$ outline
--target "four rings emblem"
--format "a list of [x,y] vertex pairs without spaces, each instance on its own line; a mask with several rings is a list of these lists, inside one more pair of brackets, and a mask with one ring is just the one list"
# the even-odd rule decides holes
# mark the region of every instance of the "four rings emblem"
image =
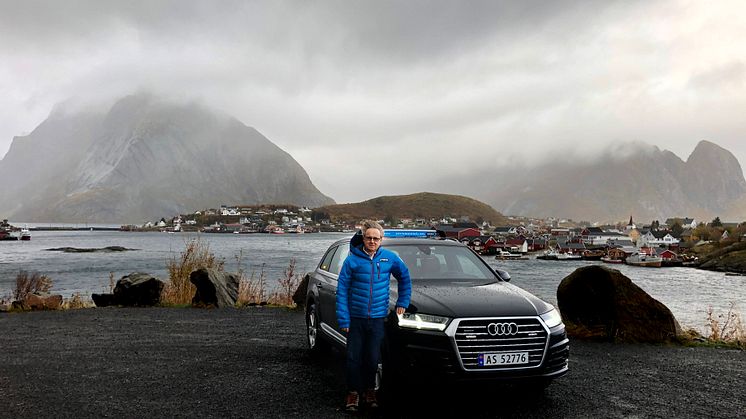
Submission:
[[487,332],[492,336],[509,336],[516,335],[518,331],[518,324],[511,322],[509,323],[491,323],[487,325]]

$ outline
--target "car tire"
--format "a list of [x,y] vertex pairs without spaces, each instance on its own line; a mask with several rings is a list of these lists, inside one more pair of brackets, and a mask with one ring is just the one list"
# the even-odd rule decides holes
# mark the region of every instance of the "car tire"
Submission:
[[323,337],[320,328],[320,323],[317,308],[315,302],[310,302],[306,311],[306,327],[307,331],[306,333],[308,349],[314,355],[321,355],[328,352],[329,346]]

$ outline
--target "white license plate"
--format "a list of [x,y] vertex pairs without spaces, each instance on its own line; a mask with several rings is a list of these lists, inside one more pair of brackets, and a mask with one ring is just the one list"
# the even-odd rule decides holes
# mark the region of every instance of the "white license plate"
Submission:
[[490,366],[513,365],[527,364],[529,361],[529,357],[528,352],[515,352],[513,353],[486,353],[478,355],[478,362],[479,366]]

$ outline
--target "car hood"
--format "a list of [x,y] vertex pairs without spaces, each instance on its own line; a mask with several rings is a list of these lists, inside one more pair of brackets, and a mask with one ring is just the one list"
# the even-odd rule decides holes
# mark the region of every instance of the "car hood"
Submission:
[[[520,316],[535,316],[549,311],[552,306],[532,294],[506,282],[481,283],[470,281],[438,280],[412,285],[412,296],[408,312],[418,312],[455,318],[472,317]],[[396,301],[396,292],[393,291],[392,301]],[[396,289],[393,283],[392,290]]]

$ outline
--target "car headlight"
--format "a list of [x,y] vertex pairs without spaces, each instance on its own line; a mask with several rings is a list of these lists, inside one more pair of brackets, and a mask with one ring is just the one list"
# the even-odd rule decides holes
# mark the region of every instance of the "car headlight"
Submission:
[[398,320],[398,327],[426,330],[435,330],[444,331],[451,318],[440,316],[417,313],[406,313],[397,316]]
[[553,307],[551,310],[545,313],[540,315],[540,316],[549,328],[556,327],[562,323],[562,319],[560,313]]

